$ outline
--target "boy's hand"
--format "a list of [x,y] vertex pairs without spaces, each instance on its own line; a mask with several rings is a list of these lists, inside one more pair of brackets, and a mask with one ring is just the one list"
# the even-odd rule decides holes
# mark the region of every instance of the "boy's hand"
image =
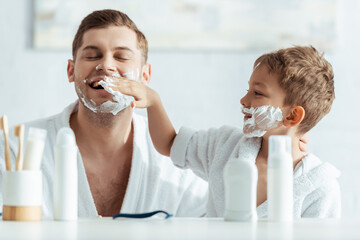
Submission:
[[304,134],[304,135],[300,137],[299,146],[300,152],[301,150],[304,154],[307,153],[308,149],[308,145],[307,145],[309,141],[310,140],[308,135],[306,134]]
[[132,107],[143,108],[147,108],[149,129],[150,135],[155,147],[159,153],[170,157],[170,150],[174,140],[176,136],[176,132],[169,119],[164,108],[163,107],[159,95],[151,88],[147,87],[146,82],[142,82],[131,80],[121,77],[114,77],[109,81],[102,83],[105,87],[117,92],[134,97],[135,101],[132,103]]
[[119,77],[113,77],[113,81],[104,83],[113,90],[121,93],[127,95],[134,97],[135,101],[132,103],[132,107],[143,108],[147,108],[152,106],[158,97],[157,93],[152,89],[147,86],[145,81],[141,82],[133,80],[130,80],[122,77],[118,78]]

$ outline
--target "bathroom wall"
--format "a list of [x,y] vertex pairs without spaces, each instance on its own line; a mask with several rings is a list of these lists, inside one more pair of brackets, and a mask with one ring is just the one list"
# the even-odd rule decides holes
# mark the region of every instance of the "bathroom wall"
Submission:
[[[253,62],[262,53],[258,52],[185,51],[154,51],[150,49],[149,58],[153,70],[151,86],[159,92],[171,119],[177,129],[183,125],[199,129],[205,129],[226,124],[241,126],[242,122],[239,100],[245,94]],[[0,115],[7,114],[11,124],[27,121],[59,113],[63,108],[76,99],[73,85],[68,83],[66,71],[67,59],[71,58],[70,49],[66,51],[39,51],[31,48],[29,35],[31,31],[30,15],[31,3],[26,0],[16,0],[12,1],[0,1],[0,106]],[[309,149],[322,159],[335,165],[342,173],[340,180],[343,196],[343,217],[360,217],[360,160],[359,156],[360,114],[359,108],[360,100],[360,79],[359,75],[360,33],[360,1],[355,0],[338,1],[338,17],[337,21],[338,35],[337,46],[334,52],[325,55],[333,65],[335,73],[336,98],[331,113],[327,116],[309,133],[310,138]],[[142,115],[145,111],[139,111]]]

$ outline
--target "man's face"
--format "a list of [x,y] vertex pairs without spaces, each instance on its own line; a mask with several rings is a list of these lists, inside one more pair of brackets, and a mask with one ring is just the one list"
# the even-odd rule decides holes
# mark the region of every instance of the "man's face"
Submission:
[[69,60],[68,69],[69,82],[75,82],[75,87],[79,98],[83,98],[87,101],[96,105],[99,105],[107,101],[112,101],[113,95],[104,90],[101,86],[94,87],[94,83],[104,79],[105,76],[110,77],[120,74],[122,76],[126,73],[133,72],[134,76],[139,78],[138,81],[142,78],[147,81],[149,80],[146,71],[146,67],[142,66],[142,55],[140,49],[137,48],[137,40],[135,32],[124,26],[110,26],[105,28],[91,29],[85,32],[83,36],[82,44],[77,51],[75,61]]

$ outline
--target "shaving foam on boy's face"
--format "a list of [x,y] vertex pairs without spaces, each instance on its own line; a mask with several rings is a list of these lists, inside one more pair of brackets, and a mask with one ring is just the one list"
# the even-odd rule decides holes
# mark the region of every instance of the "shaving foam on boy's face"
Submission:
[[[99,83],[106,91],[113,95],[112,101],[109,100],[103,103],[98,104],[91,99],[87,99],[84,95],[79,87],[76,89],[80,98],[84,105],[84,106],[94,112],[111,113],[114,115],[118,114],[121,111],[131,105],[134,100],[132,96],[125,95],[119,92],[115,91],[110,88],[113,82],[117,80],[106,76]],[[127,79],[139,81],[140,73],[138,67],[135,71],[127,72],[120,75],[118,72],[112,73],[112,77],[116,78],[123,77],[127,78]],[[86,84],[87,79],[82,81]]]
[[267,105],[265,106],[261,106],[254,108],[253,107],[249,108],[245,108],[243,107],[242,111],[247,118],[244,122],[243,131],[246,137],[260,137],[264,135],[268,130],[275,128],[279,126],[283,119],[282,111],[279,107],[275,107]]

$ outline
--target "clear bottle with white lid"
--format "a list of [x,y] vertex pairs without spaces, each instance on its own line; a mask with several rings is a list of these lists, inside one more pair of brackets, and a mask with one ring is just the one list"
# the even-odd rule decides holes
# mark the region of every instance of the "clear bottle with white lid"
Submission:
[[57,135],[56,139],[56,143],[54,148],[55,158],[54,190],[54,220],[60,220],[67,221],[76,220],[78,215],[78,180],[77,157],[77,147],[74,133],[69,127],[65,127],[60,129]]
[[267,190],[268,212],[268,219],[271,221],[292,221],[293,217],[293,164],[291,140],[291,136],[281,135],[274,135],[269,137],[268,169],[267,170]]
[[249,160],[233,158],[228,161],[224,168],[224,176],[225,198],[225,206],[224,221],[257,221],[256,203],[257,199],[257,190],[258,172],[255,164]]

